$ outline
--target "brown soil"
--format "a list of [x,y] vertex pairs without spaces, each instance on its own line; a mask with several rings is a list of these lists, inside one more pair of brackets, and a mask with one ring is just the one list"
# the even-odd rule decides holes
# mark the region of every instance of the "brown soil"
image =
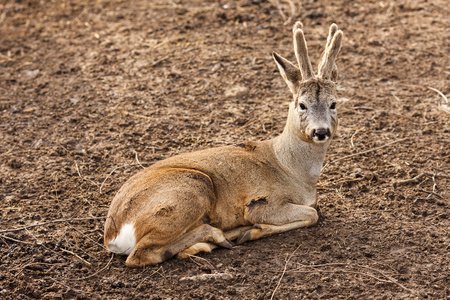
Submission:
[[[74,299],[183,299],[308,299],[331,298],[347,299],[450,298],[450,124],[449,103],[431,87],[449,96],[450,15],[447,0],[357,1],[322,1],[244,0],[161,0],[109,1],[65,0],[61,1],[7,0],[0,5],[0,299]],[[339,103],[340,127],[330,149],[319,185],[320,222],[316,225],[238,246],[231,250],[221,249],[186,260],[173,259],[158,266],[136,269],[126,269],[123,257],[112,256],[101,247],[104,221],[110,201],[123,182],[142,167],[171,155],[203,148],[271,138],[280,133],[284,125],[290,95],[270,55],[273,50],[293,60],[291,27],[296,20],[303,21],[312,59],[316,63],[324,44],[329,24],[336,22],[346,35],[338,64],[340,71]],[[402,182],[422,174],[417,180]]]

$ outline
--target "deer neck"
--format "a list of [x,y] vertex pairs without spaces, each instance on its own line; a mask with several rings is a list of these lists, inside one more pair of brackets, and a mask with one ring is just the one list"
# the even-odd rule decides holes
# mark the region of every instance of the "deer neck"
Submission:
[[323,164],[326,152],[330,142],[330,140],[323,144],[316,144],[302,140],[295,130],[294,124],[298,118],[295,114],[294,104],[291,102],[287,122],[282,134],[272,140],[274,153],[281,167],[290,175],[300,180],[312,183],[317,183]]

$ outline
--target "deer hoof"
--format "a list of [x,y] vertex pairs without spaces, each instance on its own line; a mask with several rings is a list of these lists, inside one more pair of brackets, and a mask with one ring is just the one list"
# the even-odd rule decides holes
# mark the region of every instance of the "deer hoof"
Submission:
[[234,244],[228,240],[226,239],[220,242],[213,240],[215,239],[211,237],[206,241],[208,242],[219,246],[224,248],[231,249],[233,248]]
[[234,245],[233,243],[225,239],[224,241],[217,243],[218,246],[229,249],[232,249]]

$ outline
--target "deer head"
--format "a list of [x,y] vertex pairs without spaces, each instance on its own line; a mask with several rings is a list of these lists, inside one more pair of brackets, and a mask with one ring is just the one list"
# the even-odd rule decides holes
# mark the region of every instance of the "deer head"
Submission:
[[316,144],[323,144],[330,140],[334,133],[337,127],[336,94],[337,73],[336,59],[339,53],[343,36],[343,32],[339,30],[336,24],[332,24],[330,27],[326,45],[319,64],[317,76],[314,73],[309,56],[302,23],[298,21],[294,26],[293,30],[294,50],[298,65],[297,66],[281,56],[274,52],[273,57],[283,78],[291,91],[294,100],[291,104],[288,118],[287,129],[293,134],[298,136],[304,141]]

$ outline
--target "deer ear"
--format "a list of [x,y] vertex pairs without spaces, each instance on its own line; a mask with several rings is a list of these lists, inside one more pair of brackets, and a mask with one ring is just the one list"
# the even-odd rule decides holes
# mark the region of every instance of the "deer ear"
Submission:
[[301,73],[298,67],[297,67],[289,61],[281,56],[275,52],[273,52],[272,55],[283,78],[293,94],[297,93],[297,88],[302,78]]

